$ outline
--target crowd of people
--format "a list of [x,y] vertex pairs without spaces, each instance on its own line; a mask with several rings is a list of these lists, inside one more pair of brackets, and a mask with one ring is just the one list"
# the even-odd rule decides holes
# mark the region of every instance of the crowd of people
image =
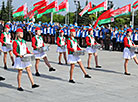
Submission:
[[[72,25],[74,24],[66,25],[68,24],[50,23],[42,23],[40,20],[38,23],[34,23],[33,21],[28,22],[22,21],[24,22],[19,21],[15,22],[15,21],[12,22],[7,22],[6,25],[7,23],[10,27],[10,31],[12,39],[15,39],[15,36],[17,28],[22,28],[24,32],[24,40],[29,41],[31,41],[32,37],[35,36],[35,29],[36,27],[40,27],[41,31],[41,34],[43,38],[45,43],[55,44],[56,42],[56,38],[58,37],[59,33],[59,32],[62,28],[64,32],[64,35],[67,39],[70,35],[70,29],[74,28],[76,32],[75,38],[76,38],[78,42],[81,47],[87,47],[85,38],[87,37],[88,33],[88,29],[93,27],[92,26],[90,23],[88,26],[84,26],[86,25],[79,26],[76,24]],[[94,36],[97,42],[101,44],[103,49],[108,50],[119,51],[123,51],[124,46],[123,45],[123,39],[125,36],[128,28],[133,29],[132,26],[130,26],[124,25],[119,28],[117,27],[99,26],[94,29]],[[138,44],[138,29],[137,29],[133,31],[132,36],[131,36],[133,41],[137,44]],[[3,25],[4,22],[0,22]],[[1,29],[3,29],[2,27]]]
[[[125,25],[118,29],[118,27],[112,28],[113,27],[103,26],[97,26],[95,30],[90,23],[89,26],[79,26],[76,24],[72,25],[74,24],[66,25],[67,24],[62,25],[58,23],[42,23],[40,20],[39,23],[34,24],[33,21],[29,22],[16,22],[12,21],[14,22],[8,22],[4,24],[4,22],[0,22],[0,29],[1,34],[0,37],[0,41],[2,44],[2,49],[0,49],[4,54],[3,59],[4,65],[4,69],[7,69],[7,53],[9,52],[11,58],[12,66],[16,69],[18,70],[17,80],[18,82],[18,86],[17,90],[22,91],[24,90],[21,86],[21,77],[23,69],[26,69],[29,78],[32,85],[32,88],[36,88],[40,86],[34,83],[31,71],[30,72],[31,62],[25,62],[21,60],[26,54],[31,54],[35,56],[35,68],[36,72],[35,74],[36,76],[40,76],[39,70],[38,64],[39,66],[40,59],[43,59],[45,64],[49,67],[49,72],[56,71],[56,69],[49,63],[46,52],[41,52],[40,49],[45,47],[45,43],[53,44],[57,43],[57,51],[59,54],[59,60],[58,64],[63,65],[62,61],[61,63],[62,53],[64,56],[65,64],[70,64],[70,75],[69,82],[72,83],[76,83],[73,79],[73,71],[76,63],[78,63],[81,69],[84,74],[84,78],[91,78],[91,76],[87,73],[79,56],[80,55],[75,55],[73,54],[79,52],[83,52],[83,51],[82,47],[86,47],[85,51],[86,50],[88,54],[87,67],[87,69],[91,69],[90,65],[92,56],[93,54],[95,58],[95,68],[101,68],[103,67],[99,65],[98,61],[98,57],[97,50],[96,46],[100,45],[102,49],[108,50],[119,51],[123,51],[123,56],[125,60],[124,66],[125,70],[125,75],[130,75],[130,74],[127,69],[128,62],[132,57],[136,63],[138,65],[138,61],[134,51],[131,51],[131,48],[136,48],[138,47],[137,43],[138,37],[138,29],[134,30],[132,26],[128,27]],[[33,50],[33,52],[29,51],[28,47],[27,46],[26,41],[31,41]],[[12,49],[7,46],[8,44],[12,44]],[[5,80],[5,78],[1,77],[0,76],[0,80]],[[66,57],[66,52],[68,52],[68,57]],[[16,57],[14,60],[13,53]]]

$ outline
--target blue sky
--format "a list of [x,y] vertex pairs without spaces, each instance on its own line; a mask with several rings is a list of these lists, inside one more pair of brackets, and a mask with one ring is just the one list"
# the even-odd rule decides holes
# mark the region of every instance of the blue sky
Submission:
[[[22,5],[22,4],[27,3],[27,4],[29,8],[30,9],[34,3],[39,1],[41,0],[13,0],[12,6],[13,4],[14,8],[15,9],[16,9]],[[116,7],[121,7],[130,3],[132,4],[135,0],[112,0],[114,3]],[[76,8],[74,4],[74,0],[69,0],[69,4],[70,6],[69,7],[70,11],[75,11],[75,7]],[[104,1],[105,0],[87,0],[89,1],[90,1],[95,4],[97,5],[98,4]],[[81,2],[81,6],[84,7],[85,6],[85,2],[86,0],[78,0]],[[6,0],[0,0],[0,6],[2,2],[3,1],[8,1]],[[64,0],[58,0],[58,4],[63,1]],[[49,0],[49,2],[55,1],[53,0]]]

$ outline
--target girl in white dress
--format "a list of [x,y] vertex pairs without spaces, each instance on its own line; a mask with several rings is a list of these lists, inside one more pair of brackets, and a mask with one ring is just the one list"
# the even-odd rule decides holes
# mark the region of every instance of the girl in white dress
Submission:
[[[57,63],[62,65],[61,61],[62,53],[64,56],[65,64],[67,64],[66,51],[66,43],[64,35],[64,31],[62,30],[60,30],[60,36],[57,37],[57,42],[58,48],[57,46],[57,51],[59,54],[59,63]],[[65,48],[62,48],[63,45]]]
[[32,88],[35,88],[40,86],[35,84],[34,83],[32,75],[30,68],[32,66],[30,62],[25,62],[21,61],[21,59],[25,54],[30,53],[30,52],[27,47],[26,44],[25,40],[21,39],[23,38],[23,30],[20,28],[19,27],[16,31],[16,36],[17,36],[15,41],[13,43],[13,52],[16,57],[14,65],[14,68],[18,70],[17,80],[18,82],[18,86],[17,90],[22,91],[23,91],[23,88],[21,86],[21,78],[23,69],[26,69],[28,76],[32,85]]

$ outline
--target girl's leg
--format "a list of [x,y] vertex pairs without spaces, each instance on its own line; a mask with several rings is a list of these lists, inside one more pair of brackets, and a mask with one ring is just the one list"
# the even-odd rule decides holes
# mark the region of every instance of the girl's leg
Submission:
[[73,72],[75,65],[76,64],[71,64],[70,75],[70,80],[73,80]]
[[138,60],[137,57],[135,57],[133,58],[136,64],[138,64]]
[[34,81],[32,75],[30,68],[31,67],[27,67],[26,70],[29,78],[32,85],[34,85]]
[[125,73],[128,73],[127,67],[129,59],[125,59],[124,65],[125,71]]
[[59,53],[59,64],[61,64],[62,53]]
[[87,68],[90,68],[90,64],[92,56],[92,54],[88,54],[88,64]]
[[45,57],[43,58],[45,63],[49,68],[50,73],[51,71],[55,71],[57,70],[52,67],[51,66],[49,62],[48,61],[47,57]]
[[67,64],[67,61],[66,52],[63,52],[64,56],[65,63]]
[[45,57],[43,58],[46,65],[50,68],[51,68],[51,66],[49,62],[48,61],[47,57]]
[[7,58],[7,52],[4,52],[4,61],[3,59],[4,63],[4,69],[7,69],[7,62],[6,64]]
[[93,54],[95,58],[95,63],[97,67],[98,65],[98,58],[97,53],[95,53]]
[[35,68],[37,74],[38,72],[38,67],[40,60],[41,59],[36,59]]
[[12,51],[9,51],[10,56],[12,61],[12,67],[14,64],[14,60],[13,56]]
[[18,82],[18,88],[21,88],[21,82],[22,70],[18,70],[17,80]]
[[77,63],[79,64],[79,65],[84,74],[87,75],[87,74],[81,61]]

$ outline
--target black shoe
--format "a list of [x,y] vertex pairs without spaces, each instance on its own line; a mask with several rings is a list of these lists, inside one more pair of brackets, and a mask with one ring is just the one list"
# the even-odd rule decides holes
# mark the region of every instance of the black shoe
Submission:
[[16,89],[19,91],[24,91],[22,87]]
[[0,81],[2,81],[6,79],[2,77],[1,78],[0,76]]
[[84,76],[86,77],[84,78],[91,78],[91,75],[90,77],[88,74]]
[[132,74],[126,72],[123,74],[127,75],[131,75]]
[[64,65],[60,62],[57,64],[62,65]]
[[75,81],[73,80],[69,80],[70,83],[75,83]]
[[100,66],[96,66],[96,68],[103,68]]
[[12,66],[14,66],[14,63],[12,63]]
[[4,69],[8,69],[7,66],[4,66]]
[[32,88],[36,88],[40,86],[36,84],[34,84],[33,86],[32,84]]
[[68,65],[67,61],[65,64],[66,65]]
[[91,69],[93,68],[87,67],[87,69]]
[[49,70],[51,73],[51,71],[55,71],[57,70],[51,67]]
[[39,72],[37,72],[36,71],[35,76],[40,76]]

